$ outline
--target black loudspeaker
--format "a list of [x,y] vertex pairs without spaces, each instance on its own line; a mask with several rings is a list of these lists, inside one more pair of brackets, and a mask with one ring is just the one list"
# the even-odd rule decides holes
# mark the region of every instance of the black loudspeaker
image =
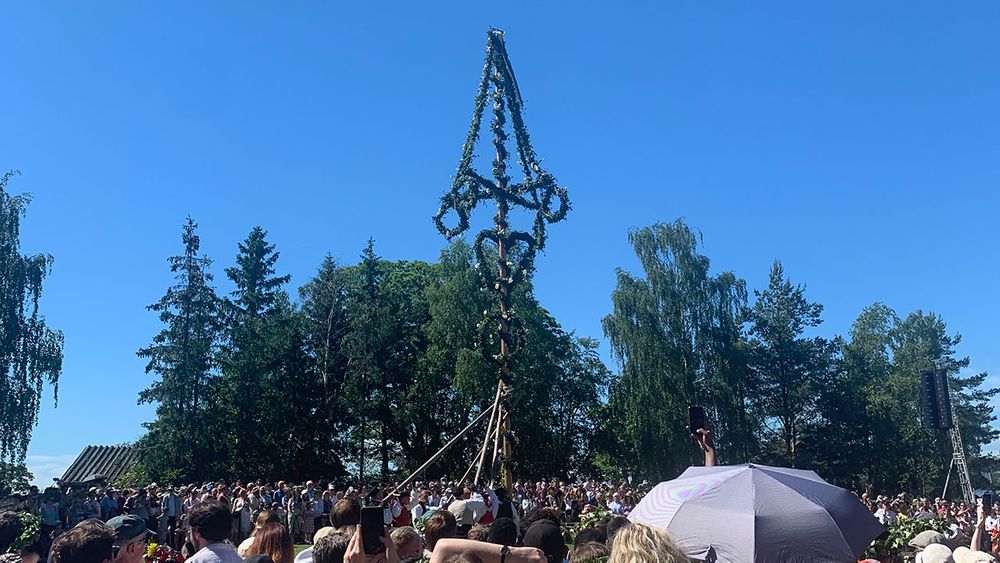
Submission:
[[947,378],[947,372],[943,370],[935,370],[922,373],[922,387],[925,410],[925,419],[929,427],[940,429],[950,429],[953,425],[952,413]]

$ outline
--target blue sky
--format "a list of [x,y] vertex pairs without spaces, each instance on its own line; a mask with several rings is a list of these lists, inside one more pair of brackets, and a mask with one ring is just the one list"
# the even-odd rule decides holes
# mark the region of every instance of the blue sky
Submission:
[[309,278],[326,252],[352,263],[370,236],[386,259],[435,259],[443,243],[430,220],[457,164],[481,67],[486,29],[502,27],[526,105],[526,121],[544,166],[569,188],[574,208],[566,222],[554,226],[535,281],[539,298],[568,329],[600,337],[600,318],[609,312],[615,266],[635,267],[625,236],[629,228],[682,217],[704,233],[704,250],[717,270],[732,270],[760,288],[774,258],[826,308],[821,334],[844,334],[863,307],[882,300],[902,314],[920,308],[939,313],[964,339],[958,351],[972,358],[972,368],[998,374],[995,216],[1000,209],[999,4],[992,2],[802,2],[494,3],[171,2],[7,3],[0,8],[3,85],[0,89],[0,168],[22,170],[9,189],[35,194],[23,231],[22,250],[50,252],[56,260],[42,303],[50,324],[66,332],[65,365],[58,408],[47,398],[28,454],[40,483],[59,473],[85,445],[135,440],[153,409],[134,405],[137,392],[150,382],[135,352],[159,329],[154,315],[144,310],[171,282],[165,258],[180,249],[179,229],[188,214],[200,223],[204,250],[215,259],[218,278],[253,225],[264,225],[281,253],[279,267],[297,287]]

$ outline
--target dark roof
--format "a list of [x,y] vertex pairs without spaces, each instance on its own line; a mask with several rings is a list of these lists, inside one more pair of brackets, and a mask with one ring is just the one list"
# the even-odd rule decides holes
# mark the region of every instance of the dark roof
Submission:
[[61,477],[64,483],[84,482],[102,480],[112,484],[117,481],[136,464],[136,453],[132,446],[126,445],[118,446],[87,446]]

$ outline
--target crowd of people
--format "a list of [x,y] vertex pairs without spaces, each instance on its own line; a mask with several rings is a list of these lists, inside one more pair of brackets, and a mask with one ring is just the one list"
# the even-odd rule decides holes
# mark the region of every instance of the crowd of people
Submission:
[[[514,482],[510,488],[465,485],[450,479],[367,487],[359,483],[231,481],[180,486],[151,484],[137,490],[110,487],[32,489],[8,502],[0,515],[0,563],[205,563],[445,563],[668,563],[689,561],[680,547],[664,530],[629,521],[626,517],[650,489],[650,483],[546,480]],[[937,499],[914,498],[905,493],[892,497],[864,494],[858,497],[887,528],[909,519],[916,525],[907,545],[919,563],[995,561],[986,551],[997,552],[1000,537],[1000,502],[992,512],[986,507]],[[363,506],[380,513],[385,533],[379,553],[365,553],[360,531]],[[702,437],[706,465],[715,465],[709,436]],[[153,541],[176,554],[166,558],[154,557]],[[935,527],[922,525],[919,520],[934,521]]]
[[[556,480],[515,482],[511,488],[467,487],[446,479],[409,484],[403,492],[394,492],[394,486],[343,485],[310,480],[304,483],[223,481],[182,486],[152,484],[136,489],[97,487],[81,490],[51,488],[41,492],[35,487],[8,504],[6,514],[30,515],[38,520],[38,540],[19,547],[26,563],[34,563],[32,555],[42,559],[66,534],[99,522],[111,527],[119,557],[114,563],[140,563],[120,558],[146,551],[138,549],[153,541],[193,557],[198,544],[192,541],[201,505],[215,507],[214,512],[225,511],[228,521],[224,538],[210,532],[211,539],[225,541],[241,559],[267,552],[275,563],[292,563],[292,544],[313,544],[334,532],[349,536],[358,524],[362,505],[383,506],[384,521],[393,539],[401,541],[402,562],[431,557],[436,539],[450,538],[487,540],[488,530],[509,529],[510,547],[528,538],[528,526],[536,522],[551,522],[561,539],[565,525],[573,525],[594,511],[623,519],[649,489],[649,483],[587,481],[579,484]],[[415,544],[418,539],[421,550],[407,549]],[[303,551],[308,558],[315,547]],[[8,525],[22,523],[14,517]]]

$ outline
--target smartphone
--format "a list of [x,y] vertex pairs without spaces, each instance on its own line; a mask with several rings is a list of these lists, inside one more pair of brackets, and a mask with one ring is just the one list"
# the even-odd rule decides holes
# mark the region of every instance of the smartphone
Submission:
[[704,407],[698,406],[689,406],[689,429],[691,434],[693,435],[697,434],[697,430],[706,428],[706,420]]
[[385,534],[384,511],[381,506],[367,506],[362,508],[360,521],[363,547],[366,554],[371,555],[385,552],[385,547],[381,540]]
[[991,491],[985,491],[982,495],[981,499],[983,508],[986,515],[990,515],[992,513],[994,501],[994,493]]

